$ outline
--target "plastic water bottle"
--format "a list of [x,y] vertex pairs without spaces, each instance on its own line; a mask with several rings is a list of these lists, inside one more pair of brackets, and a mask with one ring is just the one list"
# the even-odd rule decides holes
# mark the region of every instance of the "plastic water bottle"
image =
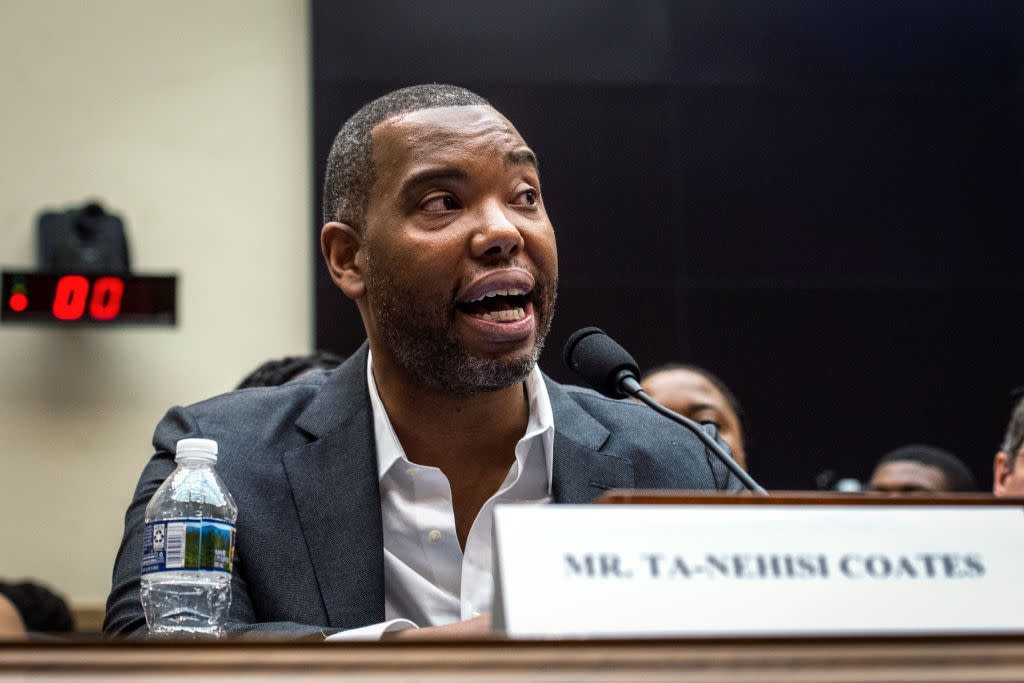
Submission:
[[146,509],[141,576],[141,600],[150,633],[157,635],[206,636],[220,637],[224,634],[229,611],[237,506],[213,467],[217,460],[217,441],[193,438],[178,440],[176,447],[176,468],[154,494]]

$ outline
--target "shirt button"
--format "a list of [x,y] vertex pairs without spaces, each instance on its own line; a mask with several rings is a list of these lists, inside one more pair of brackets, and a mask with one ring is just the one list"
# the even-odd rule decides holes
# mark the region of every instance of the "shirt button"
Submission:
[[440,541],[442,537],[441,531],[434,529],[429,532],[427,536],[430,542],[436,543]]
[[414,476],[418,473],[417,472],[416,468],[414,468],[410,467],[405,470],[406,474],[410,476]]

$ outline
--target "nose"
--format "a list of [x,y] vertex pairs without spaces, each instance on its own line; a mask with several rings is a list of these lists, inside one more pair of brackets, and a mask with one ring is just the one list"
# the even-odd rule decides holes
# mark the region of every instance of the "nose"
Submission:
[[474,258],[495,257],[507,257],[517,255],[524,245],[524,240],[519,228],[508,218],[504,206],[495,201],[482,208],[479,227],[474,231],[471,240],[471,250]]

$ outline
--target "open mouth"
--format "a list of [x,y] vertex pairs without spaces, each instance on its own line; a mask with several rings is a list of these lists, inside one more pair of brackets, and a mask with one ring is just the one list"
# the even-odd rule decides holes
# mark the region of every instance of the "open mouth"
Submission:
[[507,323],[516,322],[527,317],[527,309],[530,301],[521,289],[500,289],[488,292],[480,297],[471,301],[457,302],[455,307],[468,316],[481,320],[494,323]]

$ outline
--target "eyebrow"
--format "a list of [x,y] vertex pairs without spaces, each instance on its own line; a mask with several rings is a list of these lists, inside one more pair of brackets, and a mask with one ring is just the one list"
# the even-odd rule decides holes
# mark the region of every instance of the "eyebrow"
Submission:
[[538,162],[536,157],[532,151],[526,150],[509,152],[505,158],[505,166],[528,165],[538,168]]
[[454,168],[437,168],[422,171],[415,174],[408,178],[402,185],[400,192],[401,196],[407,194],[418,186],[438,180],[449,179],[463,180],[467,178],[467,174],[462,170]]
[[[405,195],[420,185],[435,181],[448,179],[465,180],[468,176],[464,171],[456,168],[437,168],[424,170],[413,175],[404,181],[400,190],[400,195]],[[505,166],[528,165],[538,169],[538,162],[534,152],[527,150],[508,152],[504,159]]]

